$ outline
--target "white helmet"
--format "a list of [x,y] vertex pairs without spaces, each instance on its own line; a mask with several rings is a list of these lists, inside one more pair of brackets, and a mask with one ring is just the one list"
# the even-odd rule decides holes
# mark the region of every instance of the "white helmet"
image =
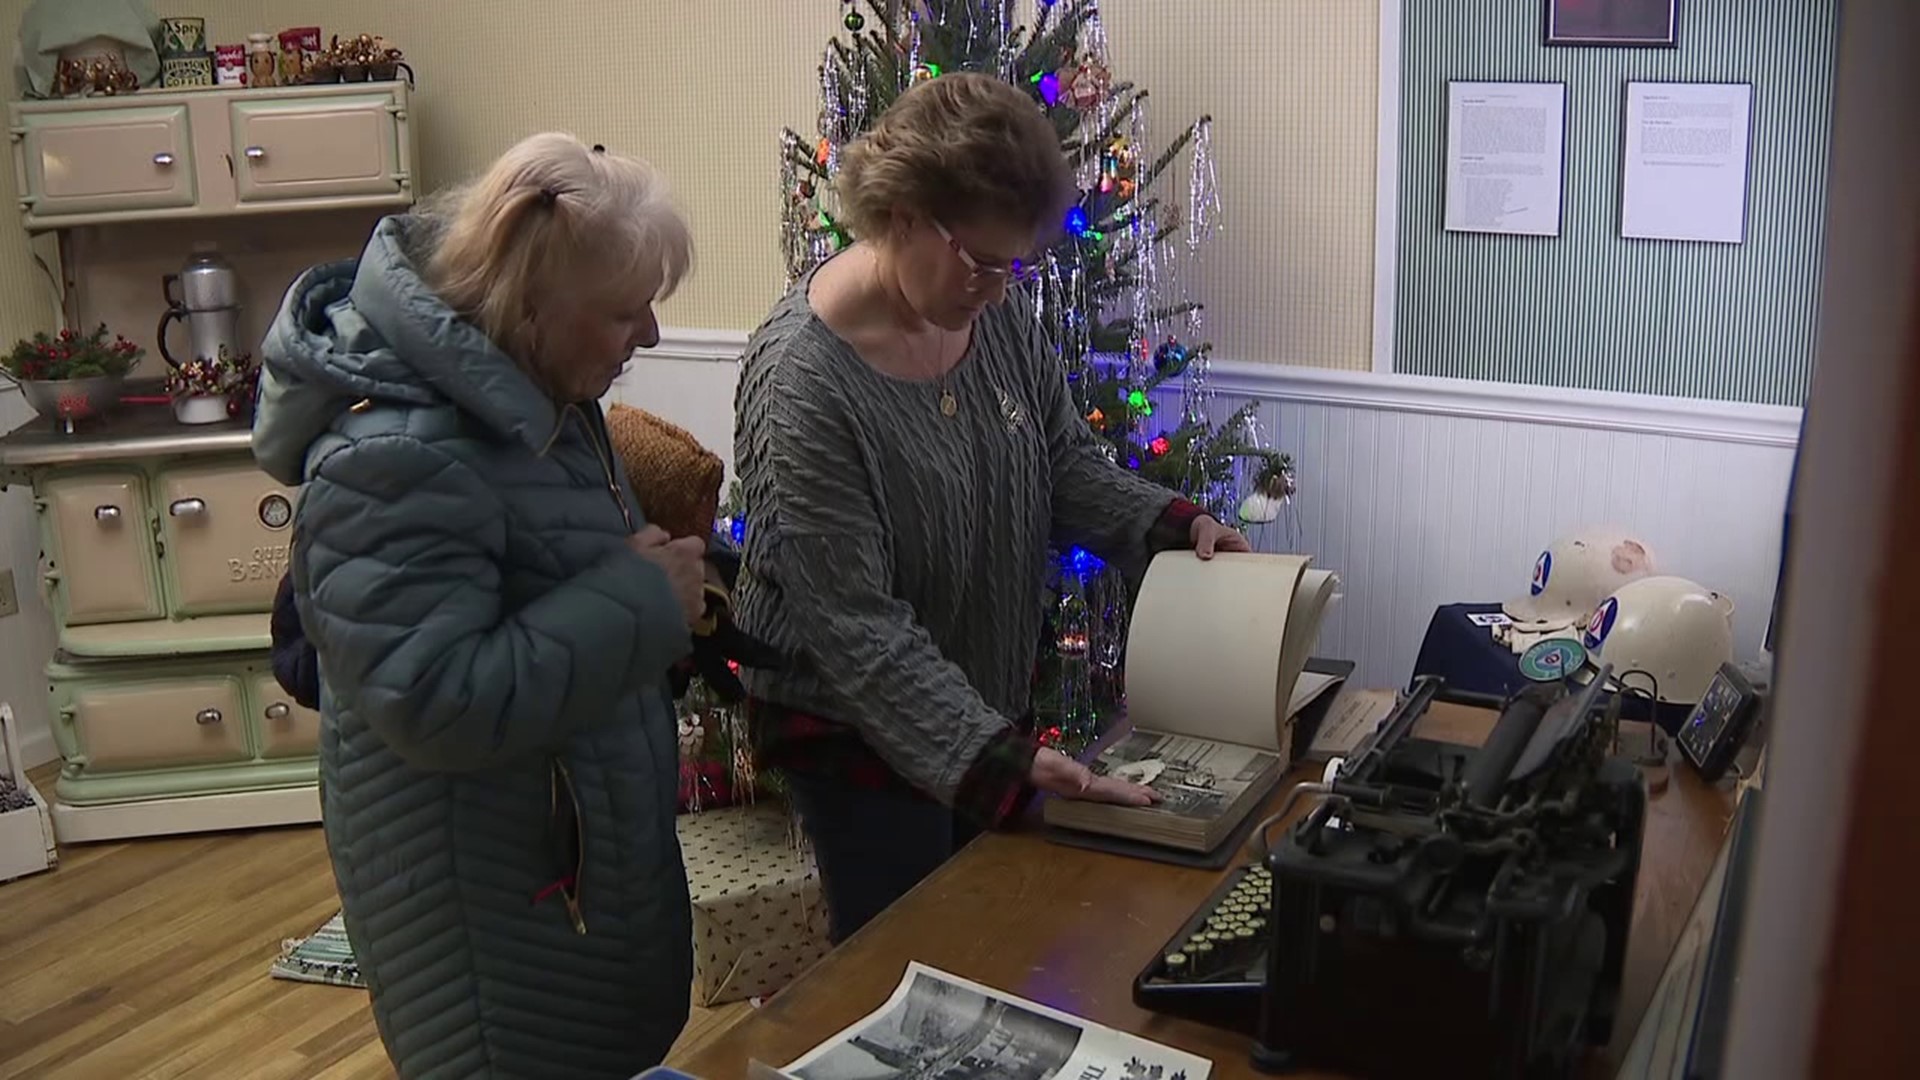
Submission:
[[1642,577],[1623,586],[1593,609],[1581,637],[1596,664],[1612,664],[1613,678],[1629,689],[1653,691],[1650,679],[1629,673],[1646,672],[1658,681],[1657,696],[1662,704],[1697,704],[1721,666],[1732,659],[1732,600],[1686,579],[1672,576]]
[[1528,595],[1502,603],[1503,612],[1518,621],[1570,625],[1590,614],[1596,605],[1625,584],[1655,573],[1653,554],[1645,543],[1618,529],[1589,528],[1557,540],[1536,558]]

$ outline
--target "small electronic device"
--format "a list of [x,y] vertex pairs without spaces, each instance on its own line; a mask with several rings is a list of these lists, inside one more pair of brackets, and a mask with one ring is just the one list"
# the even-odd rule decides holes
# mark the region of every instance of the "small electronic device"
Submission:
[[1747,739],[1760,705],[1760,695],[1732,664],[1723,664],[1678,733],[1677,741],[1683,754],[1696,771],[1709,783],[1716,782],[1724,776]]

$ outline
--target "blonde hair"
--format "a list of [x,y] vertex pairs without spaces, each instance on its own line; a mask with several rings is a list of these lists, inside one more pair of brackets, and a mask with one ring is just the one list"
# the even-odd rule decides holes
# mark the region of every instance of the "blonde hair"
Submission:
[[690,230],[657,170],[642,160],[587,146],[570,135],[552,132],[533,135],[513,146],[472,183],[439,196],[421,212],[434,223],[433,249],[424,268],[427,282],[447,305],[468,319],[517,360],[530,363],[529,314],[545,297],[578,289],[588,281],[619,289],[643,274],[659,272],[662,283],[655,300],[670,296],[690,270],[693,254]]
[[1038,232],[1057,227],[1078,193],[1057,132],[1038,102],[1014,86],[989,75],[961,72],[932,78],[907,89],[864,134],[843,149],[836,183],[842,214],[857,236],[880,238],[896,210],[963,223],[997,221]]

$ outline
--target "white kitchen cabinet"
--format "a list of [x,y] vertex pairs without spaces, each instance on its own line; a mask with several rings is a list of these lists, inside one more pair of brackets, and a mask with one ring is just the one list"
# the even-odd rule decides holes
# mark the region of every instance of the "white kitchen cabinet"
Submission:
[[409,117],[409,86],[403,82],[364,82],[254,90],[241,88],[141,92],[123,96],[16,102],[10,106],[10,129],[23,224],[32,232],[94,224],[334,209],[404,207],[413,203],[415,144]]

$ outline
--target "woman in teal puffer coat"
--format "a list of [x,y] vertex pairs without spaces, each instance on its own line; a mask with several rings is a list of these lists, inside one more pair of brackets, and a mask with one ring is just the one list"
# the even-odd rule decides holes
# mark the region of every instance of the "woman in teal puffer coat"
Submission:
[[529,138],[436,210],[381,221],[360,259],[314,268],[294,283],[269,333],[253,447],[262,469],[286,484],[304,484],[294,524],[292,571],[298,615],[317,652],[322,687],[321,786],[324,828],[346,920],[384,1044],[402,1077],[628,1077],[661,1060],[685,1023],[691,979],[690,905],[674,827],[677,760],[667,672],[691,651],[691,625],[705,620],[713,573],[705,539],[672,540],[642,520],[597,405],[634,350],[658,343],[652,305],[684,276],[691,256],[687,228],[650,167],[557,134]]

